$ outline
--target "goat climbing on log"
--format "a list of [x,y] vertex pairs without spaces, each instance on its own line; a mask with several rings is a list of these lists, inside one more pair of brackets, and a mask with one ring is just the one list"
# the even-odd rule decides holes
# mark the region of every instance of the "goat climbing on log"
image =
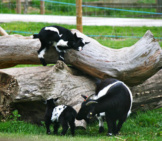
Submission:
[[46,66],[47,64],[44,58],[44,53],[45,55],[46,50],[52,46],[54,46],[59,54],[59,60],[64,61],[64,54],[67,49],[73,49],[79,51],[81,51],[82,50],[84,45],[89,43],[87,42],[86,42],[81,38],[77,37],[76,33],[74,34],[69,30],[63,27],[57,26],[49,26],[42,28],[39,33],[40,34],[35,34],[34,33],[33,38],[39,38],[40,42],[41,42],[41,46],[39,50],[38,51],[38,57],[43,65]]
[[48,134],[52,133],[50,131],[50,126],[53,121],[54,123],[54,134],[58,134],[58,129],[61,123],[62,127],[62,129],[63,129],[61,133],[61,135],[65,135],[68,129],[68,125],[70,125],[71,133],[73,137],[75,133],[75,118],[77,114],[77,113],[71,106],[65,105],[60,105],[56,106],[56,101],[59,99],[57,98],[55,99],[51,99],[47,100],[47,107],[45,117],[45,123],[47,131],[46,133]]
[[[86,118],[90,119],[97,114],[99,114],[103,112],[105,112],[105,116],[108,127],[108,134],[106,135],[111,136],[112,134],[117,135],[120,130],[123,124],[124,123],[131,112],[132,105],[133,99],[132,94],[129,88],[122,82],[118,80],[111,78],[103,81],[96,87],[95,96],[94,94],[93,98],[89,97],[83,102],[81,108],[78,113],[76,118],[77,120],[88,119]],[[104,127],[100,127],[99,131],[101,131],[101,128],[104,129],[102,128]],[[118,124],[115,122],[119,121]]]

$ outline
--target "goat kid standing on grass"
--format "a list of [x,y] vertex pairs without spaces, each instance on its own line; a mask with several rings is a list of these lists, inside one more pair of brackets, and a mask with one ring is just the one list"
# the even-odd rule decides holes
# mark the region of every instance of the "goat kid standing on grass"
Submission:
[[81,107],[81,108],[78,113],[76,119],[79,120],[85,119],[86,121],[96,115],[98,116],[99,122],[99,132],[103,132],[104,130],[102,118],[104,113],[108,127],[108,134],[106,135],[110,136],[118,134],[123,124],[124,123],[131,112],[132,105],[133,99],[132,94],[129,88],[124,83],[120,81],[115,79],[110,78],[101,82],[96,88],[95,95],[86,98],[86,96],[83,96],[85,100],[82,104]]
[[39,33],[40,34],[35,34],[34,33],[33,38],[39,38],[40,42],[41,42],[41,46],[39,50],[38,51],[38,57],[43,65],[44,66],[48,65],[47,64],[44,58],[45,53],[48,48],[52,46],[54,46],[59,54],[59,60],[64,61],[64,53],[65,53],[67,49],[73,49],[79,51],[81,51],[82,50],[84,45],[88,44],[90,42],[86,42],[81,38],[77,37],[76,33],[74,34],[69,30],[63,27],[57,26],[49,26],[42,28]]
[[70,127],[72,136],[74,136],[75,132],[75,118],[77,114],[77,112],[70,106],[66,105],[62,105],[56,106],[56,101],[59,99],[58,98],[54,99],[51,99],[47,100],[47,106],[45,115],[45,119],[46,131],[47,129],[46,133],[51,135],[50,126],[52,123],[53,121],[54,125],[54,134],[58,134],[58,130],[60,125],[61,124],[63,131],[62,129],[61,135],[65,135],[68,129],[68,124]]

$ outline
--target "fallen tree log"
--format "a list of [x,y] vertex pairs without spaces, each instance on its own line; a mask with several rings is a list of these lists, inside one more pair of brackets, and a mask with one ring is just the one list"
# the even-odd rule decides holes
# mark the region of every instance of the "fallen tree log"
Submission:
[[[83,100],[81,97],[81,94],[85,94],[89,95],[94,93],[95,85],[93,80],[88,76],[82,74],[77,71],[66,66],[62,61],[58,61],[58,62],[55,66],[43,67],[16,68],[6,69],[1,69],[0,72],[0,113],[5,117],[8,115],[10,110],[14,109],[18,109],[20,114],[22,115],[22,119],[27,121],[36,123],[40,124],[40,122],[44,120],[45,107],[46,105],[44,103],[46,99],[59,97],[59,104],[67,104],[73,106],[77,110],[79,110],[80,104]],[[78,124],[84,126],[85,122],[80,121]]]
[[[154,38],[151,32],[147,31],[145,35],[135,44],[130,47],[126,48],[119,49],[117,50],[108,48],[100,44],[95,40],[89,37],[88,37],[76,30],[72,30],[73,33],[77,32],[77,36],[84,38],[84,40],[90,43],[85,46],[82,52],[78,52],[73,50],[68,50],[65,56],[66,63],[74,66],[92,76],[97,77],[102,79],[112,77],[119,79],[125,82],[127,85],[132,86],[139,84],[143,82],[154,74],[162,68],[162,51],[158,43]],[[24,37],[19,35],[12,35],[8,36],[4,36],[0,37],[0,68],[4,68],[14,66],[18,64],[40,64],[39,60],[37,56],[37,51],[40,46],[40,42],[36,39],[32,39],[28,37]],[[45,58],[48,63],[56,63],[58,56],[57,52],[56,52],[55,48],[51,48],[46,52]]]
[[142,110],[147,111],[145,110],[156,109],[162,107],[162,70],[160,70],[154,75],[148,79],[143,83],[139,85],[132,87],[131,90],[133,94],[134,99],[133,106],[133,111]]
[[[68,67],[62,62],[59,60],[55,66],[42,67],[44,66],[37,67],[21,68],[1,69],[0,72],[0,112],[5,118],[12,110],[17,109],[21,115],[23,120],[33,123],[39,124],[44,119],[45,107],[44,100],[49,98],[53,98],[60,97],[59,104],[67,104],[72,106],[78,111],[83,101],[81,94],[87,95],[88,96],[94,93],[95,89],[95,79],[82,73],[79,71]],[[161,70],[142,84],[131,88],[133,95],[134,99],[133,106],[133,111],[144,109],[145,110],[158,108],[162,106],[162,70]],[[77,126],[86,128],[86,123],[83,121],[77,121]]]

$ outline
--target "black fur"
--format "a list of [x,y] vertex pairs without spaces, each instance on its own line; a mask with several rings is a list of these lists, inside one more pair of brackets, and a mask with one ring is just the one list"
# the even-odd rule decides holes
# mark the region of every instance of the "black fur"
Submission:
[[[113,135],[111,134],[117,135],[120,130],[128,115],[128,113],[131,109],[132,103],[132,95],[127,86],[122,82],[115,79],[106,79],[96,86],[96,96],[104,88],[111,84],[113,84],[106,93],[106,94],[101,97],[100,97],[95,100],[93,99],[95,98],[90,98],[83,102],[81,108],[78,113],[76,119],[80,120],[82,119],[86,119],[84,120],[90,119],[97,114],[99,114],[103,112],[105,112],[105,116],[108,127],[108,135]],[[99,132],[102,132],[103,130],[104,129],[99,129]],[[118,125],[117,123],[118,120]]]
[[[39,50],[38,51],[38,56],[42,50],[47,49],[52,46],[55,46],[56,48],[56,50],[59,54],[59,60],[65,61],[64,60],[64,56],[65,50],[69,49],[73,49],[79,51],[80,48],[79,47],[83,48],[84,45],[88,43],[89,42],[86,42],[84,43],[82,38],[77,37],[77,35],[72,33],[71,31],[63,27],[57,26],[49,26],[42,28],[39,33],[40,34],[35,34],[34,33],[33,38],[39,38],[40,42],[41,42],[41,46]],[[60,41],[60,40],[67,41],[67,46],[60,46],[56,44]],[[39,57],[41,62],[45,67],[48,64],[45,61],[44,57]],[[52,27],[56,28],[59,32],[59,35],[57,32],[45,29],[48,27]]]
[[[69,125],[71,130],[71,133],[74,137],[75,131],[75,118],[77,114],[77,113],[71,106],[65,105],[67,106],[66,108],[61,114],[58,121],[54,121],[54,127],[53,125],[54,130],[54,134],[58,134],[58,129],[61,124],[63,131],[62,129],[61,135],[65,135],[68,129],[68,125]],[[47,134],[51,134],[50,127],[50,126],[52,123],[51,119],[53,110],[56,106],[56,102],[58,98],[56,99],[51,99],[47,100],[47,105],[45,117],[46,132]]]

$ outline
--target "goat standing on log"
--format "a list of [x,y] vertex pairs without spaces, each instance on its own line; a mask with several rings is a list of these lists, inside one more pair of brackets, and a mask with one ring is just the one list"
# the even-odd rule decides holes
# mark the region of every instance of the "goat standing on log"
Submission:
[[56,101],[59,99],[57,98],[55,99],[51,99],[47,100],[47,107],[45,117],[45,123],[47,131],[46,130],[47,134],[48,134],[52,133],[50,131],[50,126],[53,121],[54,123],[54,134],[58,134],[58,129],[61,123],[62,126],[62,130],[63,129],[61,133],[61,135],[65,135],[68,129],[68,125],[70,125],[71,131],[72,136],[74,136],[75,132],[75,118],[77,114],[77,112],[70,106],[66,105],[62,105],[56,106]]
[[[123,124],[124,123],[131,112],[131,110],[133,99],[132,94],[129,88],[122,82],[118,80],[114,79],[110,78],[112,79],[107,79],[101,82],[96,88],[96,94],[95,94],[92,99],[91,96],[85,99],[87,100],[83,102],[81,108],[78,113],[76,119],[79,120],[86,119],[84,120],[90,119],[97,114],[98,115],[99,115],[104,112],[105,112],[105,116],[108,127],[108,134],[106,135],[111,136],[112,134],[117,135],[120,130]],[[103,131],[103,124],[101,124],[100,127],[99,131]],[[118,125],[117,123],[118,120]]]
[[49,47],[54,46],[59,54],[59,60],[65,61],[64,60],[64,54],[67,49],[73,49],[79,51],[81,51],[82,50],[84,45],[88,44],[90,42],[86,42],[81,38],[77,37],[76,33],[74,34],[69,30],[63,27],[57,26],[48,26],[43,28],[42,28],[39,33],[40,34],[35,34],[34,33],[33,38],[39,38],[40,42],[41,42],[41,46],[39,50],[38,51],[38,57],[43,65],[46,66],[47,64],[44,58],[44,55],[46,51]]

